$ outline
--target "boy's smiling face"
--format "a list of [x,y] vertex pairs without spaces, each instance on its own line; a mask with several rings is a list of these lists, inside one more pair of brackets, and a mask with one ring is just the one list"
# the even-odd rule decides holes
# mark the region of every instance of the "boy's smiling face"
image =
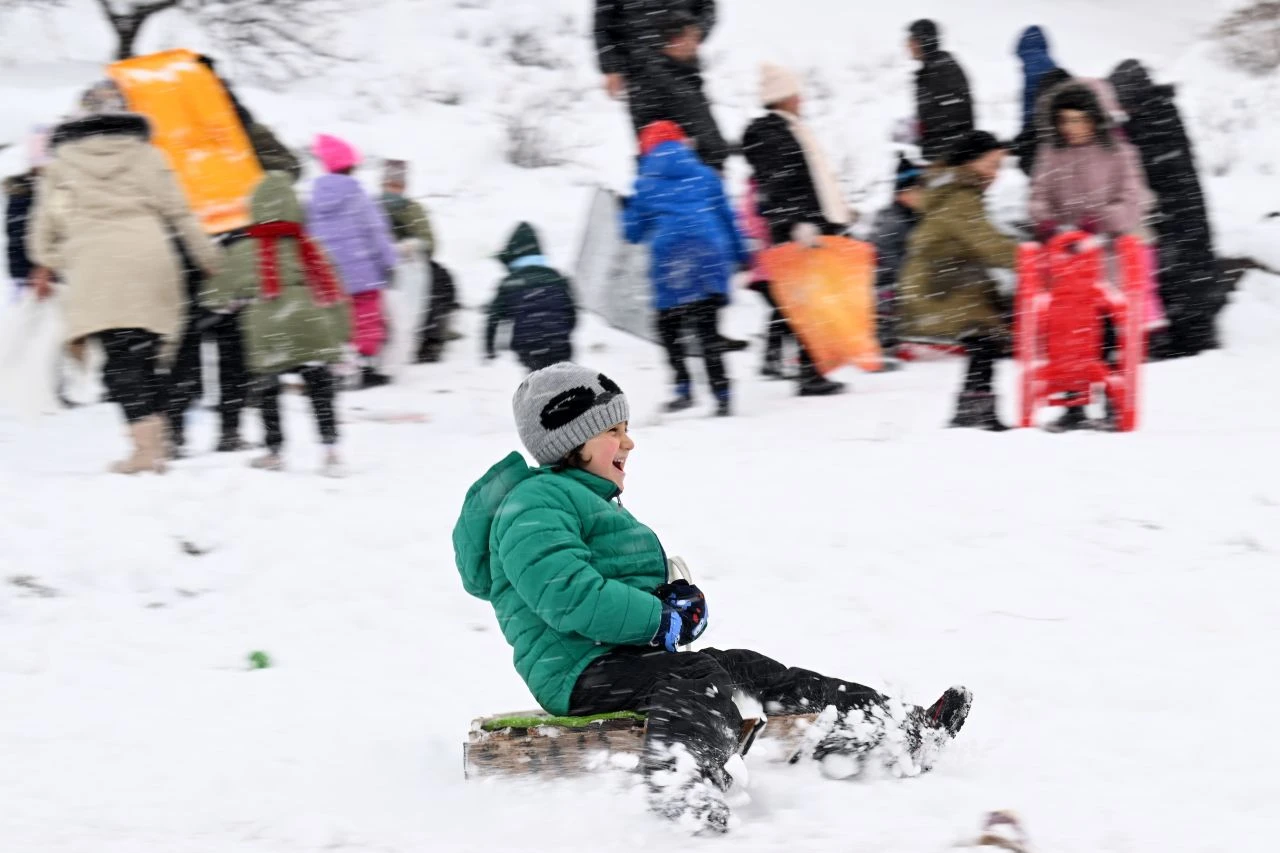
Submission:
[[583,445],[581,456],[583,470],[614,483],[621,491],[624,485],[626,461],[629,453],[636,445],[627,432],[628,422],[622,422],[595,436]]

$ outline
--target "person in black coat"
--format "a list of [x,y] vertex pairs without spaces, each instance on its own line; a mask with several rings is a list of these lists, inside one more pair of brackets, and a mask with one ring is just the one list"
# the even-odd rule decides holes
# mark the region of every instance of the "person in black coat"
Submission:
[[[798,78],[783,69],[766,65],[763,71],[761,100],[768,112],[750,123],[744,132],[742,150],[755,175],[758,214],[768,223],[771,244],[778,245],[793,240],[799,225],[810,225],[825,235],[840,235],[848,228],[848,222],[833,222],[824,211],[818,189],[801,141],[793,129],[793,123],[799,123],[801,100]],[[781,378],[781,349],[783,337],[792,332],[766,283],[760,291],[773,308],[767,338],[768,345],[764,375]],[[816,371],[811,357],[801,344],[801,371],[799,393],[803,396],[827,395],[843,391],[843,384],[825,379]]]
[[654,121],[672,120],[681,126],[702,161],[722,173],[730,149],[718,128],[705,95],[697,51],[716,21],[715,0],[596,0],[594,28],[598,62],[609,94],[618,99],[625,94],[637,139],[641,130]]
[[1226,302],[1226,290],[1217,273],[1210,224],[1192,147],[1176,106],[1174,86],[1154,84],[1145,68],[1132,58],[1120,64],[1108,77],[1127,116],[1125,132],[1140,154],[1148,185],[1157,198],[1158,214],[1153,224],[1157,235],[1159,264],[1158,280],[1169,323],[1164,347],[1156,346],[1155,355],[1169,357],[1189,356],[1218,346],[1215,318]]
[[9,278],[19,287],[23,286],[35,267],[26,252],[26,236],[30,214],[33,204],[38,175],[37,170],[33,169],[25,173],[8,178],[4,183],[4,191],[6,196],[5,227],[7,242],[7,263]]
[[930,163],[940,161],[959,140],[974,129],[974,116],[969,84],[966,75],[951,54],[941,49],[940,33],[937,24],[931,20],[921,18],[909,26],[908,46],[913,58],[923,64],[916,74],[916,90],[918,130],[923,158]]

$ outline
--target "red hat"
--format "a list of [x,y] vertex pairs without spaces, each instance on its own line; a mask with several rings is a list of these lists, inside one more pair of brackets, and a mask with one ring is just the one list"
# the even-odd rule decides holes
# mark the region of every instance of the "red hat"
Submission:
[[669,141],[687,142],[688,138],[680,126],[675,122],[668,120],[661,120],[650,123],[643,128],[639,136],[640,154],[646,155],[659,145]]

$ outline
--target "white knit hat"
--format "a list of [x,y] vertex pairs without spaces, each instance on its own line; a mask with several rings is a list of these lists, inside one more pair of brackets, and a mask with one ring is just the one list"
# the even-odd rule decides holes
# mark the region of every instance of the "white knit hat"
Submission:
[[800,78],[793,72],[774,63],[762,63],[760,75],[760,98],[762,105],[769,106],[801,93],[802,87]]

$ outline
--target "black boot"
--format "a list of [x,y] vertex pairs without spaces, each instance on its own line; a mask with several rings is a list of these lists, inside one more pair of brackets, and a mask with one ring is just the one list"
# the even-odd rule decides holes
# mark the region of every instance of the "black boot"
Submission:
[[958,398],[956,413],[949,425],[952,428],[973,428],[996,432],[1006,431],[1010,428],[1002,423],[996,415],[996,399],[994,394],[990,392],[963,391]]
[[964,725],[972,703],[972,693],[965,687],[952,687],[947,689],[939,699],[925,711],[924,724],[929,727],[945,730],[951,737],[955,737]]
[[185,442],[184,413],[166,412],[167,430],[167,439],[165,446],[167,458],[174,460],[184,458],[185,454]]
[[810,371],[807,376],[802,378],[798,387],[798,394],[803,397],[812,396],[827,396],[842,393],[846,384],[827,379],[815,371]]
[[1057,420],[1046,426],[1046,430],[1053,433],[1061,433],[1092,428],[1092,425],[1083,406],[1070,406]]
[[780,379],[785,378],[782,353],[782,335],[778,334],[771,328],[767,334],[764,360],[761,370],[761,375],[773,379]]
[[361,388],[365,389],[383,386],[389,384],[391,380],[389,376],[379,373],[373,366],[366,365],[361,368]]
[[691,393],[691,389],[688,383],[681,383],[676,386],[676,394],[675,398],[664,405],[664,410],[669,413],[674,413],[684,411],[690,408],[695,404]]
[[715,414],[719,417],[731,416],[731,396],[728,390],[716,392],[717,404]]
[[230,413],[224,413],[221,423],[220,437],[214,451],[219,453],[239,452],[251,449],[251,445],[240,437],[240,411]]
[[718,335],[718,341],[720,346],[721,352],[736,352],[745,350],[749,347],[749,343],[744,340],[730,338],[723,335]]

